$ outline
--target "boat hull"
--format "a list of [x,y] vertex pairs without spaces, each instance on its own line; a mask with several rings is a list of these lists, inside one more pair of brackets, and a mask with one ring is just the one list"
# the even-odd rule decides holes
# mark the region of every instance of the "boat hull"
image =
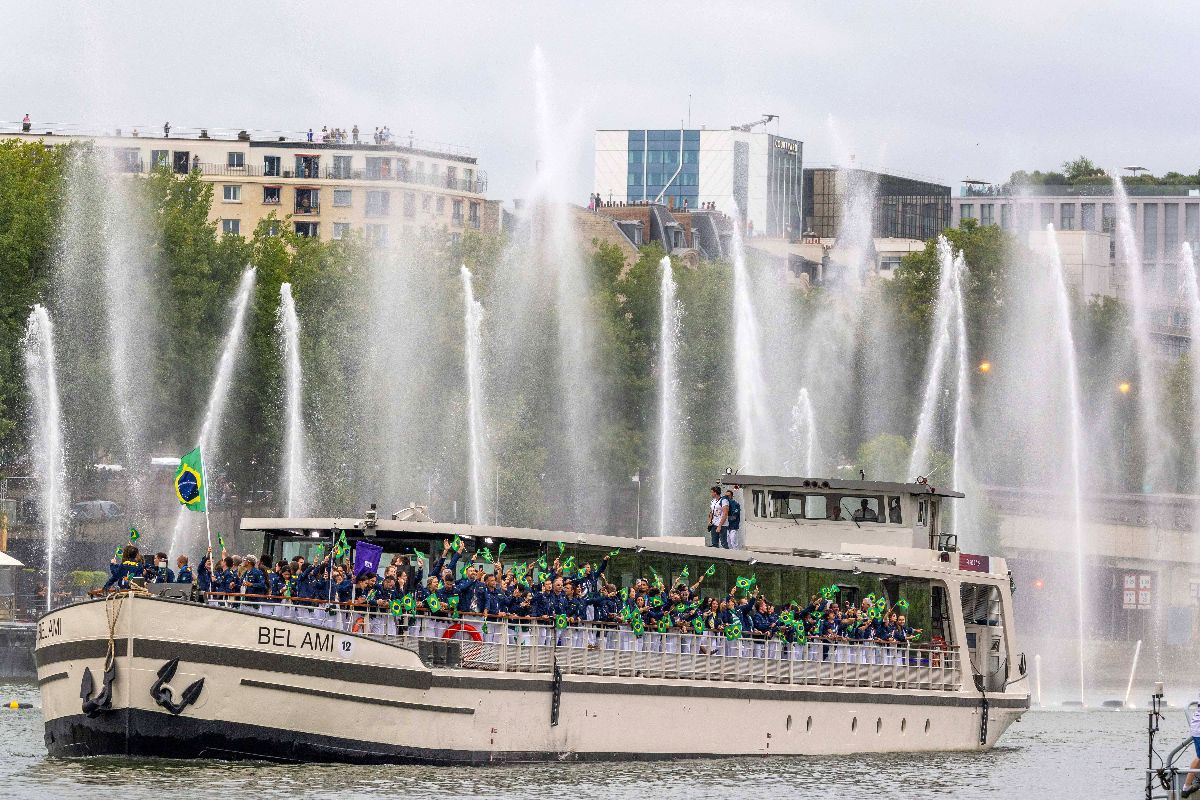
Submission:
[[[369,763],[496,763],[530,761],[642,759],[974,750],[990,748],[1028,706],[1028,694],[988,694],[986,710],[980,693],[639,678],[565,674],[558,683],[547,673],[507,673],[428,666],[416,652],[375,639],[243,612],[157,598],[125,597],[108,634],[115,603],[88,602],[55,610],[40,621],[36,655],[49,753],[64,757],[105,755]],[[114,671],[109,706],[84,714],[85,699],[99,696],[110,646]]]

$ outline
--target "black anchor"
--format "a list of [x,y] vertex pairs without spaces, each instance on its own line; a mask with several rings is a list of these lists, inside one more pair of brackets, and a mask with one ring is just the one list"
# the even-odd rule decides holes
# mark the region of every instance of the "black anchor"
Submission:
[[95,688],[94,678],[89,668],[85,667],[81,684],[80,697],[82,701],[82,711],[89,717],[94,717],[103,712],[111,710],[112,692],[112,685],[115,679],[115,660],[104,670],[102,688],[98,695],[93,698],[92,694]]
[[174,702],[172,689],[165,685],[174,677],[178,666],[178,659],[173,659],[162,666],[157,672],[158,678],[150,689],[150,693],[158,705],[175,715],[179,714],[188,706],[196,702],[200,695],[203,688],[204,681],[203,677],[185,688],[178,703]]

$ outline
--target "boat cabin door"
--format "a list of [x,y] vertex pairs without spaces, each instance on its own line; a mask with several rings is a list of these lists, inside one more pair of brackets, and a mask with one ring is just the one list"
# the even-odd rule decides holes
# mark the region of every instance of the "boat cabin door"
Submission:
[[1000,588],[994,585],[963,583],[961,589],[962,605],[969,664],[977,686],[982,690],[990,692],[1003,691],[1007,683],[1008,663],[1002,615]]

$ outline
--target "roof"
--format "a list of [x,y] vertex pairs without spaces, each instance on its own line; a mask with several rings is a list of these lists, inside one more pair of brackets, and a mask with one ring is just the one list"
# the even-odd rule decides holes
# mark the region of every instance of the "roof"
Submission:
[[20,567],[24,566],[23,563],[4,552],[0,550],[0,567]]
[[778,476],[767,476],[730,473],[720,475],[718,484],[729,486],[758,486],[796,488],[807,488],[841,490],[856,492],[867,492],[898,493],[920,495],[930,494],[943,497],[964,498],[965,494],[946,488],[940,488],[922,483],[905,483],[819,478],[809,478]]

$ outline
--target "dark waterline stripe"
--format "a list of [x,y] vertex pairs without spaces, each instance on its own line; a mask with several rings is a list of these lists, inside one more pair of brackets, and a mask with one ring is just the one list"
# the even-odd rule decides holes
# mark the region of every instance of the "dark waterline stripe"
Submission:
[[471,715],[475,713],[475,709],[468,707],[443,706],[356,695],[305,687],[278,684],[243,678],[240,682],[243,686],[301,694],[360,703],[424,711]]

